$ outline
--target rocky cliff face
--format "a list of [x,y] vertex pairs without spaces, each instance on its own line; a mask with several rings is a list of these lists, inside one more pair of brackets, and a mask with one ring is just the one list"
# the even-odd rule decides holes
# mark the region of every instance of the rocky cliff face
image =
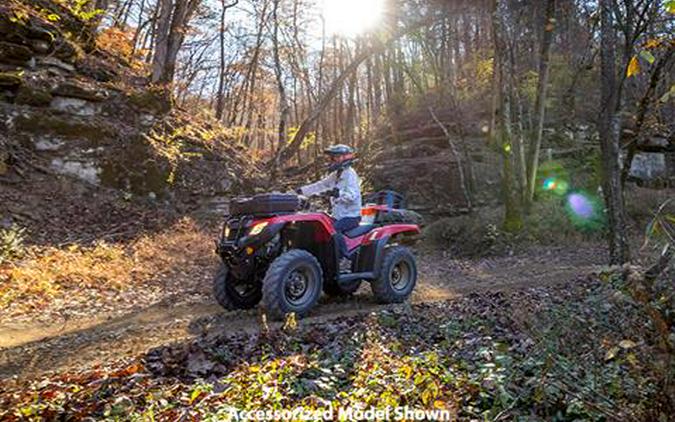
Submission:
[[[207,118],[172,108],[171,100],[164,91],[147,86],[142,76],[115,54],[95,47],[91,38],[83,35],[87,25],[58,4],[47,0],[29,1],[11,0],[0,5],[0,197],[0,221],[5,224],[39,208],[59,207],[57,198],[50,199],[49,191],[96,199],[97,193],[108,192],[126,199],[135,197],[170,205],[207,203],[214,197],[227,196],[251,189],[257,182],[258,171],[242,148],[236,145],[227,131]],[[50,18],[50,14],[58,14],[59,18]]]
[[[482,202],[499,191],[499,164],[498,157],[486,147],[485,138],[477,128],[470,127],[461,129],[445,123],[458,155],[454,154],[444,130],[434,121],[429,113],[412,113],[381,129],[374,153],[374,162],[368,173],[368,178],[375,190],[391,189],[404,193],[407,197],[411,208],[431,214],[454,214],[464,212],[468,205],[461,182],[459,166],[463,167],[467,188],[474,204]],[[454,122],[457,117],[450,112],[438,112],[438,117],[442,122]],[[469,134],[461,136],[457,134],[466,130]]]

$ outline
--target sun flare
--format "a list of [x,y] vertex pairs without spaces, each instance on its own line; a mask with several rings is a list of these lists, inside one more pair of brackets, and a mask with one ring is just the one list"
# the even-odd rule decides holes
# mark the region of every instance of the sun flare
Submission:
[[323,15],[325,20],[326,30],[327,34],[331,34],[353,37],[373,29],[381,20],[383,13],[385,0],[323,0]]

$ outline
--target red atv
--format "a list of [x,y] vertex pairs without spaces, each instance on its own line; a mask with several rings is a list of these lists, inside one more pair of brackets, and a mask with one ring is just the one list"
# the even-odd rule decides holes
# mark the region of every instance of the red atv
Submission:
[[417,275],[415,259],[410,250],[402,245],[415,240],[420,231],[416,214],[400,209],[405,200],[399,195],[389,190],[369,196],[366,201],[375,201],[362,209],[363,220],[360,226],[343,234],[352,268],[341,271],[339,245],[333,225],[334,220],[326,213],[309,211],[307,199],[291,194],[265,194],[247,198],[233,200],[230,205],[230,215],[225,224],[217,248],[222,264],[214,280],[214,293],[217,300],[226,310],[253,308],[262,300],[263,307],[272,318],[280,319],[287,313],[293,312],[300,316],[304,315],[316,304],[322,290],[332,296],[347,295],[355,292],[363,281],[369,282],[376,299],[382,303],[398,303],[409,297],[415,287]]

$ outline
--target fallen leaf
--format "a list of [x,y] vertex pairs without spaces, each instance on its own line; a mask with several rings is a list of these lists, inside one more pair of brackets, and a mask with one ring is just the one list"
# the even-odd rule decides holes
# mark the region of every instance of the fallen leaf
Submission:
[[637,56],[633,56],[630,61],[627,68],[626,75],[629,78],[639,73],[640,72],[640,68]]
[[618,348],[620,347],[612,347],[612,348],[608,350],[605,356],[605,361],[607,361],[611,360],[616,356],[620,349]]
[[634,342],[626,339],[627,340],[622,340],[619,344],[620,347],[624,349],[630,349],[635,347],[638,345]]

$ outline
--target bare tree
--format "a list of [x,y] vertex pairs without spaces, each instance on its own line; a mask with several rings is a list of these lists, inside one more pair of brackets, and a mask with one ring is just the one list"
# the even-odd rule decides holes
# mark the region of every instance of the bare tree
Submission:
[[525,208],[529,209],[534,196],[536,176],[538,167],[543,131],[549,70],[550,53],[555,25],[555,0],[546,0],[546,9],[539,65],[536,103],[535,108],[536,115],[535,120],[535,133],[531,140],[527,157],[527,183],[526,190],[524,197]]
[[201,0],[159,0],[158,4],[159,10],[157,28],[155,52],[153,56],[151,82],[155,83],[168,84],[172,84],[176,66],[176,60],[188,29],[190,20],[192,17]]
[[239,0],[234,0],[232,3],[226,4],[225,0],[221,0],[220,29],[219,38],[220,60],[217,97],[215,115],[218,120],[222,119],[224,103],[225,64],[225,18],[226,10],[235,6],[238,4]]
[[620,103],[616,69],[616,34],[614,26],[614,15],[611,0],[600,0],[601,30],[601,113],[598,125],[600,136],[603,176],[603,191],[607,210],[608,226],[609,230],[608,237],[611,264],[621,264],[629,260],[629,249],[626,231],[624,203],[620,166],[620,149],[619,140],[621,124],[619,114]]

